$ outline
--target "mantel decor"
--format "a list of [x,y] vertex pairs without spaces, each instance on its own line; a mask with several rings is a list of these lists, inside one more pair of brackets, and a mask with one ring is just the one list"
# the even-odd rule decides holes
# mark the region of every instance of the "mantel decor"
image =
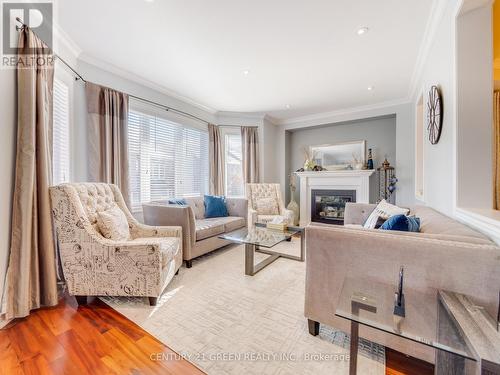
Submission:
[[395,175],[395,168],[391,166],[386,157],[381,167],[377,168],[379,181],[379,201],[384,200],[391,201],[392,195],[396,189],[396,184],[398,180]]
[[438,143],[441,135],[443,120],[443,105],[442,96],[440,90],[437,86],[432,86],[429,93],[427,104],[427,125],[428,135],[430,143],[434,145]]

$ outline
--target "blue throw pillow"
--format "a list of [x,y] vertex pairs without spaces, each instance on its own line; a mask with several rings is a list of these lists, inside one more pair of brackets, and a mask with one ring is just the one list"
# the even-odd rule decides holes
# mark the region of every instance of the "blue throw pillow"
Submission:
[[379,229],[386,230],[402,231],[413,232],[420,232],[420,219],[416,217],[412,216],[398,215],[394,215],[387,220]]
[[226,201],[224,196],[220,196],[204,195],[205,213],[205,218],[209,218],[224,217],[228,216],[228,213],[226,205]]
[[183,198],[179,198],[181,199],[172,199],[168,200],[169,205],[170,204],[177,205],[187,205],[187,203],[185,199]]

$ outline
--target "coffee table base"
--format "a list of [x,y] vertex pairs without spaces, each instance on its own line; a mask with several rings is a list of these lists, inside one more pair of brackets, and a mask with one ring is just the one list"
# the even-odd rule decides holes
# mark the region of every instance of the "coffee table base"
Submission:
[[[272,263],[279,258],[284,258],[299,261],[304,261],[304,246],[303,233],[301,233],[301,252],[300,256],[296,256],[264,249],[259,248],[259,246],[254,244],[245,244],[245,275],[252,276],[254,275],[267,266]],[[257,264],[254,264],[255,258],[255,252],[257,252],[269,255],[268,257]]]

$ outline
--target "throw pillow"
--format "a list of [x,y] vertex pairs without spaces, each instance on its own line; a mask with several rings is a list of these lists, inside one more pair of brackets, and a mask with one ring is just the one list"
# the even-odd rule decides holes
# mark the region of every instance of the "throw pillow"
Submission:
[[183,198],[178,199],[176,198],[177,199],[172,199],[168,200],[168,203],[174,205],[187,205],[187,203],[185,199]]
[[406,231],[409,232],[420,232],[420,219],[416,217],[412,216],[400,215],[396,215],[389,218],[380,228],[382,230]]
[[395,215],[407,215],[409,212],[409,210],[393,205],[389,203],[384,200],[382,200],[376,207],[370,215],[364,224],[364,228],[371,229],[375,229],[380,218],[386,220]]
[[256,200],[255,204],[257,213],[260,215],[279,215],[279,208],[277,204],[276,199],[272,198],[261,198],[257,200]]
[[129,240],[130,236],[128,220],[122,210],[115,204],[113,207],[105,211],[99,212],[97,214],[97,224],[99,229],[101,233],[105,238],[117,241]]
[[224,217],[228,216],[228,214],[225,197],[223,196],[218,196],[204,195],[205,213],[205,218],[209,218]]

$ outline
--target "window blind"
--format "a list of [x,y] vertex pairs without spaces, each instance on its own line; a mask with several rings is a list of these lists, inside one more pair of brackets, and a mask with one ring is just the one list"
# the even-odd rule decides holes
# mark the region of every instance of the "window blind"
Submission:
[[57,79],[54,80],[53,95],[53,158],[52,162],[53,170],[53,184],[56,185],[70,180],[70,148],[69,109],[69,87],[61,81]]
[[136,212],[142,210],[142,203],[154,200],[163,200],[175,198],[200,196],[208,193],[208,132],[198,129],[187,127],[164,118],[130,109],[128,129],[130,186],[132,210]]

